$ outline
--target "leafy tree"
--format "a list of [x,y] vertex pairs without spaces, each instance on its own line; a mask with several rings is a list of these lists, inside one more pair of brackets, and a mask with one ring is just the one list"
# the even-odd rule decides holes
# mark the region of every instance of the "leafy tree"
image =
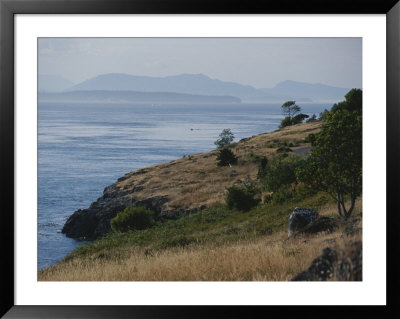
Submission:
[[280,128],[301,123],[304,119],[309,117],[308,115],[304,114],[298,114],[301,110],[300,106],[299,106],[294,102],[296,101],[287,101],[281,106],[283,114],[287,116],[281,121]]
[[234,140],[234,136],[230,129],[223,129],[219,136],[220,138],[214,142],[215,146],[216,144],[218,148],[221,148],[229,144]]
[[331,112],[334,112],[340,109],[345,109],[349,111],[355,111],[361,115],[362,113],[362,90],[360,89],[351,89],[345,96],[345,101],[343,101],[337,104],[334,104],[331,109]]
[[[361,194],[362,186],[362,117],[361,113],[362,105],[362,100],[358,91],[351,90],[346,96],[346,101],[334,105],[331,111],[327,113],[321,131],[313,135],[310,139],[312,146],[312,153],[308,158],[296,171],[297,179],[316,189],[324,191],[331,195],[337,203],[337,207],[339,215],[348,218],[351,214],[354,208],[356,198]],[[346,207],[345,200],[350,198],[350,206]]]
[[309,116],[305,114],[304,114],[300,113],[302,114],[298,114],[292,118],[292,125],[298,124],[302,122],[303,122],[304,119],[309,118]]
[[281,106],[283,114],[292,119],[293,116],[301,111],[301,108],[297,105],[295,101],[287,101]]
[[222,148],[217,156],[217,161],[218,161],[217,165],[220,166],[228,166],[236,164],[238,159],[235,155],[230,149],[226,148]]

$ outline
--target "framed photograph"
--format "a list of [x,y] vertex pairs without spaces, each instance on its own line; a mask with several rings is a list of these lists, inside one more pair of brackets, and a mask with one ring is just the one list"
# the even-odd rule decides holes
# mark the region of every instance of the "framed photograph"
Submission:
[[398,155],[400,4],[395,1],[347,1],[345,7],[332,0],[319,4],[295,1],[223,5],[218,3],[172,1],[1,1],[1,70],[0,112],[3,216],[2,301],[1,314],[6,318],[35,317],[149,317],[226,315],[234,312],[305,315],[311,310],[350,316],[375,312],[377,316],[392,317],[400,313],[395,301],[394,250],[397,242],[395,206]]

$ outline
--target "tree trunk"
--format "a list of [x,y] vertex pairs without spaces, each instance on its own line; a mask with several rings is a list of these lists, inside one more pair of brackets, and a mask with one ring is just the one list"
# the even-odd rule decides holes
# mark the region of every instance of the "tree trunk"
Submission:
[[345,216],[346,219],[350,217],[354,208],[355,204],[356,197],[352,195],[351,198],[351,205],[348,211]]
[[337,199],[336,197],[337,203],[337,205],[339,216],[342,216],[342,213],[340,203],[340,196],[341,195],[337,194]]

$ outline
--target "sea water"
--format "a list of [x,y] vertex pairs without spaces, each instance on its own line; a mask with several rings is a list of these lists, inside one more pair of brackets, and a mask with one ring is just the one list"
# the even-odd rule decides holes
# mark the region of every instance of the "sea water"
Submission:
[[[86,208],[101,195],[105,187],[113,183],[125,173],[154,164],[170,161],[191,154],[205,152],[215,149],[214,143],[223,129],[230,128],[235,137],[235,141],[248,137],[277,129],[283,117],[280,104],[240,104],[218,105],[150,105],[83,103],[39,103],[38,110],[38,269],[42,269],[59,261],[84,242],[66,237],[61,230],[68,217],[76,210]],[[332,105],[326,104],[301,104],[302,112],[309,115],[318,114]]]

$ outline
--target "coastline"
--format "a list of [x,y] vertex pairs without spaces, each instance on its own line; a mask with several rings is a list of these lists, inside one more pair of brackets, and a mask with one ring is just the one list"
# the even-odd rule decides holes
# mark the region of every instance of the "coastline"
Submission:
[[[232,143],[232,148],[239,156],[239,166],[232,167],[216,168],[216,160],[217,150],[187,156],[171,161],[128,172],[114,183],[105,188],[103,194],[86,209],[80,209],[70,216],[69,220],[71,226],[76,225],[70,236],[81,239],[95,239],[100,235],[111,232],[109,225],[110,219],[120,210],[135,203],[143,205],[157,211],[160,220],[173,220],[196,212],[206,207],[211,207],[223,203],[225,188],[234,183],[256,180],[257,176],[257,156],[275,156],[280,145],[274,142],[279,139],[296,142],[292,148],[295,153],[310,146],[303,141],[306,135],[319,129],[320,122],[302,124],[245,138],[236,143]],[[82,229],[81,225],[99,225],[97,234],[91,229]],[[80,223],[79,216],[90,216],[85,222]]]

